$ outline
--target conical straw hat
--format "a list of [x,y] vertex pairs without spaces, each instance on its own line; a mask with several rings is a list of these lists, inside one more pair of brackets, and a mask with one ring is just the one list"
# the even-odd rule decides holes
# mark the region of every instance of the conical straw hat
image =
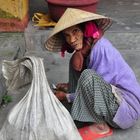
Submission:
[[96,20],[96,22],[98,25],[100,29],[102,29],[103,32],[109,28],[112,23],[111,19],[107,17],[93,13],[85,11],[79,9],[71,8],[67,8],[66,10],[57,23],[52,32],[45,43],[45,48],[46,46],[47,50],[55,52],[59,52],[61,49],[63,42],[64,44],[64,39],[60,33],[60,32],[69,27],[82,23],[89,21]]

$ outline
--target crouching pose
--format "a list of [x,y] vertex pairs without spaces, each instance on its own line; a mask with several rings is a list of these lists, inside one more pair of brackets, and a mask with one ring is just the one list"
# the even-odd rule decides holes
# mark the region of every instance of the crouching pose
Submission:
[[95,134],[106,136],[105,135],[109,134],[111,127],[115,128],[119,128],[126,129],[132,127],[140,117],[140,86],[137,81],[134,73],[130,67],[123,58],[116,48],[114,48],[110,41],[103,36],[104,32],[110,27],[111,23],[111,19],[107,17],[77,9],[68,8],[62,16],[56,25],[47,41],[46,40],[45,47],[50,51],[60,51],[62,56],[64,57],[65,51],[72,54],[69,65],[69,83],[58,83],[57,88],[65,89],[62,91],[56,91],[55,95],[56,95],[58,99],[62,101],[65,100],[72,103],[71,113],[73,120],[80,122],[90,122],[91,124],[87,129]]

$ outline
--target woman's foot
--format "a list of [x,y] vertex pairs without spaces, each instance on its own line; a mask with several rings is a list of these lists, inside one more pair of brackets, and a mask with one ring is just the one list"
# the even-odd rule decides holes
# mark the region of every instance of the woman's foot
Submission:
[[105,134],[109,132],[110,131],[110,127],[105,123],[99,123],[101,124],[94,123],[94,124],[89,126],[89,130],[90,128],[91,130],[92,131],[99,134]]
[[82,128],[78,129],[79,132],[83,140],[94,140],[92,139],[96,140],[100,138],[105,138],[103,137],[111,136],[113,134],[113,130],[105,123],[99,124],[95,124],[95,123],[89,126],[86,126]]

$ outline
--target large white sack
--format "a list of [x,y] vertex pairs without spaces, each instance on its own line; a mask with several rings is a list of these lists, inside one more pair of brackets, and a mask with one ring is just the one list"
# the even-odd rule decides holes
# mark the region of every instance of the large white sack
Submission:
[[32,76],[32,80],[31,85],[25,96],[21,100],[20,102],[16,104],[9,114],[0,132],[0,140],[82,140],[82,139],[69,113],[61,103],[55,96],[49,86],[46,76],[42,58],[28,56],[22,59],[13,61],[4,61],[2,67],[3,74],[7,81],[7,85],[10,89],[14,89],[26,83],[31,78],[28,78],[30,72]]

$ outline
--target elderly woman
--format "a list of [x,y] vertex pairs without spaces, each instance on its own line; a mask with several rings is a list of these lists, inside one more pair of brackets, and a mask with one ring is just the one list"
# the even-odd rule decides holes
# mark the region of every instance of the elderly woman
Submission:
[[61,83],[57,85],[58,88],[63,90],[61,91],[56,91],[55,94],[60,101],[67,100],[68,102],[72,102],[72,106],[71,113],[73,119],[79,122],[89,122],[92,124],[86,127],[87,132],[83,134],[84,128],[79,130],[81,132],[83,139],[88,136],[95,137],[101,137],[106,136],[111,134],[111,128],[109,127],[126,129],[132,127],[140,117],[140,86],[137,81],[134,73],[118,51],[107,39],[103,37],[104,32],[106,31],[111,24],[111,19],[100,15],[72,8],[68,8],[58,22],[45,44],[46,48],[50,51],[61,51],[62,56],[64,56],[66,50],[69,53],[73,53],[70,60],[69,75],[69,82],[65,84],[66,83]]

